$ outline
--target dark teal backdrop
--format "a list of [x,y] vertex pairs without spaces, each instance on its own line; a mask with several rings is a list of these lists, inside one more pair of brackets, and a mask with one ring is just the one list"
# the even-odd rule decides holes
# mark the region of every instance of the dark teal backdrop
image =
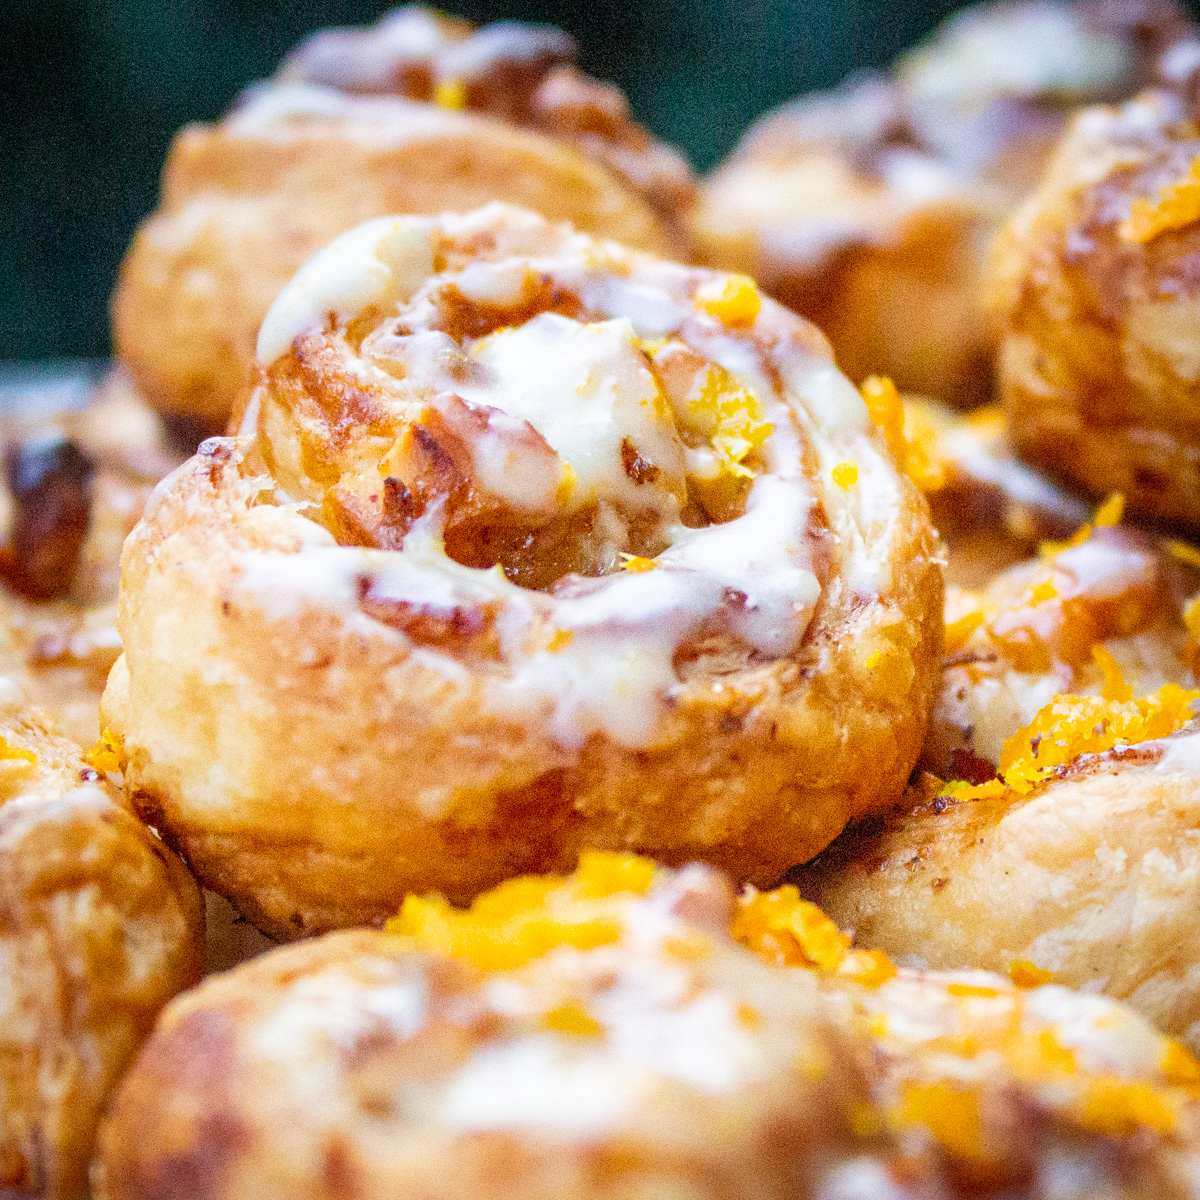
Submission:
[[[138,220],[155,202],[158,172],[172,132],[183,123],[218,117],[243,84],[270,72],[286,50],[311,28],[368,21],[391,6],[354,0],[275,2],[271,0],[0,0],[0,359],[107,354],[107,299],[120,255]],[[444,7],[478,21],[510,17],[554,22],[577,36],[586,68],[623,86],[644,124],[685,149],[700,168],[719,159],[754,115],[802,91],[830,85],[858,66],[883,65],[955,7],[952,0],[900,3],[883,0],[583,0],[463,0]]]

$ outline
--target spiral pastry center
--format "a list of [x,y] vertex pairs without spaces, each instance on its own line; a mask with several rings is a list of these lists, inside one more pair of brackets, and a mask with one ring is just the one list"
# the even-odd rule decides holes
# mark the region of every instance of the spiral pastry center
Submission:
[[[263,323],[258,348],[265,379],[242,420],[281,500],[332,535],[327,564],[356,571],[358,601],[372,615],[431,648],[497,665],[519,691],[543,676],[576,678],[563,735],[576,742],[599,720],[608,732],[639,741],[689,662],[704,654],[732,656],[738,669],[797,650],[829,574],[829,515],[813,483],[823,461],[846,457],[824,440],[852,435],[867,473],[878,459],[855,390],[746,281],[652,260],[495,206],[467,217],[382,219],[350,231],[311,261],[281,295]],[[338,555],[331,544],[383,553]],[[820,416],[796,401],[804,391]]]

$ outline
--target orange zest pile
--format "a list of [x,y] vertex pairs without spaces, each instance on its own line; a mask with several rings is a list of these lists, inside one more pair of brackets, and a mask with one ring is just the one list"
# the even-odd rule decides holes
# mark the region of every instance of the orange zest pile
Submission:
[[1098,646],[1094,652],[1106,678],[1103,696],[1060,694],[1038,712],[1031,723],[1005,740],[998,765],[998,779],[977,785],[955,782],[947,784],[944,793],[959,799],[981,799],[1002,795],[1008,789],[1024,795],[1084,755],[1102,753],[1122,745],[1131,745],[1168,736],[1196,717],[1192,705],[1200,699],[1200,692],[1169,683],[1147,697],[1133,698],[1115,661]]
[[457,909],[439,895],[406,897],[398,915],[385,924],[385,933],[409,939],[424,949],[466,960],[482,970],[516,969],[562,945],[585,949],[616,942],[622,934],[622,913],[628,902],[647,892],[658,870],[652,860],[632,854],[584,851],[575,872],[568,876],[522,876],[501,884],[476,899],[469,909]]
[[1196,156],[1182,177],[1163,186],[1153,198],[1139,198],[1134,201],[1130,214],[1118,227],[1118,235],[1124,241],[1136,244],[1145,244],[1163,233],[1183,228],[1200,220],[1200,156]]
[[124,747],[121,738],[105,727],[94,748],[83,756],[83,761],[95,769],[104,773],[115,773],[123,771],[125,763]]
[[850,950],[851,938],[839,930],[834,922],[817,906],[801,898],[795,885],[785,885],[764,893],[749,886],[739,899],[732,927],[732,936],[772,965],[815,968],[823,972],[833,972],[867,986],[875,986],[896,975],[896,969],[882,951]]

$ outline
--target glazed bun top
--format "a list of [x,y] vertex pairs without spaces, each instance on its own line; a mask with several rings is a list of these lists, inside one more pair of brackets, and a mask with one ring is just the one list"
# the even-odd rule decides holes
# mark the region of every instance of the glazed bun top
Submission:
[[895,164],[918,155],[965,180],[974,179],[994,187],[1012,202],[1031,187],[1070,113],[1079,105],[1124,98],[1155,78],[1161,58],[1194,30],[1185,12],[1174,0],[1137,0],[1129,4],[1099,0],[1020,0],[973,5],[950,17],[930,39],[899,59],[888,75],[868,74],[832,92],[800,97],[752,125],[738,148],[740,157],[771,158],[817,147],[848,156],[855,169],[883,178],[903,192],[908,179]]
[[621,89],[586,75],[575,66],[576,46],[571,36],[552,26],[503,21],[478,28],[416,5],[399,7],[370,27],[323,30],[311,35],[286,58],[276,77],[276,84],[306,84],[361,95],[389,95],[484,113],[564,140],[618,174],[641,193],[661,217],[671,218],[694,200],[695,185],[687,162],[678,152],[658,141],[634,121]]
[[[572,680],[559,707],[560,735],[577,744],[598,725],[620,741],[651,739],[657,705],[685,662],[722,655],[737,670],[797,653],[818,612],[889,593],[894,527],[911,495],[858,393],[832,364],[820,333],[737,277],[674,264],[587,237],[521,210],[493,204],[468,216],[382,218],[349,231],[312,259],[281,294],[262,325],[258,345],[260,381],[240,425],[281,496],[300,505],[315,539],[321,525],[328,541],[296,559],[326,595],[337,578],[403,631],[504,671],[522,662],[512,685],[537,694],[548,678]],[[346,546],[394,552],[370,561]]]

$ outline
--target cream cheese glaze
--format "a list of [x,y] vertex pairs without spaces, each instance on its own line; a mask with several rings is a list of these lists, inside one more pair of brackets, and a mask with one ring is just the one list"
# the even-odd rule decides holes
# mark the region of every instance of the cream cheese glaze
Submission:
[[[658,721],[678,682],[673,658],[681,644],[717,619],[764,656],[787,655],[803,638],[821,593],[809,527],[818,510],[838,542],[846,582],[870,599],[888,584],[886,556],[867,549],[894,516],[899,481],[876,442],[860,395],[825,359],[796,343],[768,300],[748,329],[733,333],[693,298],[710,274],[636,257],[565,230],[547,254],[544,222],[494,204],[468,216],[383,218],[349,231],[308,262],[270,308],[258,340],[259,361],[267,368],[307,334],[340,328],[370,309],[385,320],[353,351],[347,345],[347,370],[407,404],[419,402],[447,415],[465,410],[473,421],[471,445],[476,482],[516,511],[550,513],[606,501],[643,514],[655,530],[655,569],[610,574],[567,582],[549,593],[517,586],[500,570],[463,566],[445,554],[437,511],[430,511],[408,531],[401,551],[335,547],[297,507],[284,517],[308,548],[303,557],[274,553],[245,555],[241,585],[274,613],[299,602],[331,605],[351,616],[364,594],[444,612],[492,605],[501,646],[501,668],[486,681],[491,705],[546,708],[546,725],[565,747],[578,747],[596,730],[631,748],[654,745]],[[709,421],[701,382],[685,394],[666,394],[654,371],[664,339],[681,354],[695,354],[726,376],[697,375],[702,383],[722,386],[766,431],[752,472],[718,442],[684,446],[680,431],[688,421]],[[578,298],[587,316],[547,312],[476,338],[455,338],[437,327],[446,295],[517,311],[538,281]],[[682,518],[688,479],[711,474],[718,459],[750,479],[743,513],[723,522],[691,527]],[[460,239],[492,228],[503,217],[510,257],[433,271],[439,228]],[[858,466],[858,485],[844,490],[827,482],[832,467],[848,459]],[[247,411],[241,434],[271,436],[256,396]],[[431,666],[458,677],[457,663],[434,651],[424,651]],[[629,469],[633,449],[645,474]]]

